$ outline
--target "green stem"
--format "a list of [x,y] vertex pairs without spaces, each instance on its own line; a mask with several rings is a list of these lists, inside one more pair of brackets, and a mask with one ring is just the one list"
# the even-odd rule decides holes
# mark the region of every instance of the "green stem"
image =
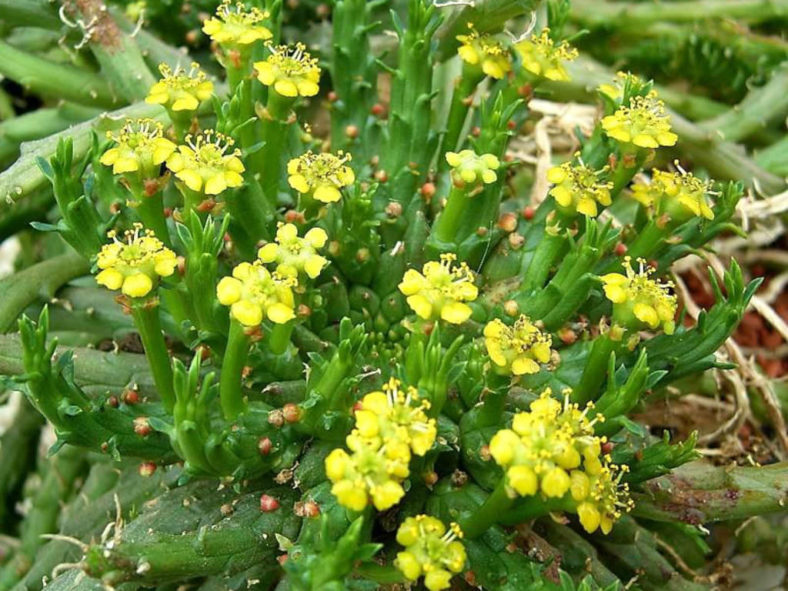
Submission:
[[531,290],[543,287],[549,275],[551,268],[563,250],[567,239],[563,233],[554,234],[545,232],[544,236],[535,250],[529,265],[524,275],[520,290],[525,292]]
[[593,26],[641,27],[655,22],[692,22],[705,19],[722,18],[736,19],[748,22],[758,22],[786,16],[788,9],[783,2],[767,2],[763,0],[728,0],[721,2],[714,0],[695,0],[671,2],[664,5],[660,4],[629,2],[601,3],[594,0],[575,0],[572,6],[572,17],[580,22]]
[[230,198],[226,200],[227,209],[232,216],[244,229],[253,243],[257,244],[260,240],[272,238],[271,229],[276,212],[270,201],[263,192],[260,182],[255,179],[250,179],[244,187],[239,190]]
[[269,337],[269,348],[273,354],[278,355],[283,354],[288,348],[294,326],[294,321],[290,321],[284,324],[274,324]]
[[153,305],[151,300],[140,298],[134,298],[131,305],[132,315],[137,329],[140,335],[155,384],[164,407],[168,413],[172,412],[174,406],[175,398],[173,387],[173,378],[170,355],[165,342],[160,322],[158,305]]
[[254,172],[259,173],[263,192],[270,205],[275,208],[278,201],[278,194],[284,154],[284,148],[288,127],[287,119],[295,99],[281,96],[271,87],[268,94],[267,109],[268,118],[263,120],[263,138],[265,143],[261,149],[251,156]]
[[[459,149],[462,143],[460,137],[466,121],[474,91],[479,81],[478,76],[464,68],[461,76],[458,80],[453,93],[442,146],[439,155],[449,151],[455,151]],[[448,163],[439,156],[438,167],[439,171],[447,170]]]
[[657,252],[668,235],[669,231],[667,226],[660,226],[656,218],[652,218],[638,234],[631,244],[627,246],[627,254],[634,260],[641,258],[649,259],[653,254]]
[[511,506],[514,500],[506,493],[505,477],[502,477],[491,494],[487,498],[484,502],[474,513],[463,519],[459,523],[460,527],[466,538],[471,539],[478,537],[498,522]]
[[164,214],[162,193],[160,192],[152,196],[139,195],[134,198],[138,201],[135,209],[140,219],[145,227],[153,231],[156,237],[164,243],[168,248],[172,246]]
[[235,420],[245,409],[246,404],[244,400],[241,388],[242,378],[244,368],[248,354],[250,343],[243,326],[233,317],[231,321],[226,350],[222,364],[220,382],[220,403],[225,419],[229,421]]
[[118,103],[115,97],[104,79],[97,74],[61,64],[57,64],[19,50],[0,40],[0,74],[35,92],[83,104],[98,105],[107,107]]
[[464,214],[469,204],[469,198],[465,190],[456,187],[452,185],[445,207],[436,222],[433,231],[433,235],[439,243],[451,244],[459,241],[457,233],[464,219]]
[[619,348],[622,342],[613,340],[609,334],[603,334],[593,341],[580,381],[573,390],[571,396],[572,402],[582,405],[598,396],[600,388],[604,382],[607,375],[607,369],[611,354]]

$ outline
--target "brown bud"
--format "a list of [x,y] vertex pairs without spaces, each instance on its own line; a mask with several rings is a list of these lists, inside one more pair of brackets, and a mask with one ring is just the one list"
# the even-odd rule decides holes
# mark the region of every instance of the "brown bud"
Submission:
[[483,445],[480,449],[479,454],[480,458],[484,461],[488,461],[492,459],[491,453],[488,445]]
[[485,237],[488,233],[488,228],[484,226],[481,226],[477,228],[476,232],[477,236],[481,237]]
[[387,204],[385,211],[388,216],[392,218],[397,218],[401,216],[403,212],[403,208],[401,204],[395,201],[392,201]]
[[503,305],[503,309],[506,314],[511,317],[517,316],[519,313],[519,307],[518,303],[514,300],[510,299],[510,300],[505,301]]
[[354,139],[358,138],[360,133],[359,128],[355,125],[349,125],[345,127],[345,135],[350,139]]
[[338,96],[336,92],[335,91],[332,91],[328,92],[327,97],[328,101],[332,103],[336,102],[338,100]]
[[299,517],[304,518],[313,518],[320,515],[320,507],[315,501],[311,500],[299,501],[294,504],[294,514]]
[[513,232],[517,227],[517,217],[512,213],[505,213],[499,217],[498,224],[499,228],[507,232]]
[[284,423],[284,416],[282,410],[278,409],[273,409],[268,414],[268,423],[276,427],[281,427]]
[[521,234],[517,233],[512,233],[508,235],[508,239],[509,243],[514,250],[518,249],[524,244],[525,238]]
[[431,488],[438,480],[438,474],[433,470],[423,473],[423,478],[424,482],[427,486]]
[[479,126],[474,126],[471,130],[471,135],[474,137],[479,137],[481,132],[481,130]]
[[134,432],[138,435],[142,437],[149,435],[152,429],[151,428],[147,417],[136,417],[133,421],[133,426]]
[[107,406],[113,408],[117,408],[119,405],[119,401],[117,397],[118,396],[112,395],[111,396],[107,398],[106,403]]
[[341,251],[341,244],[335,240],[328,243],[328,253],[335,257],[339,255]]
[[297,315],[302,318],[305,318],[310,316],[312,311],[310,307],[303,303],[298,305]]
[[384,170],[379,170],[374,173],[374,179],[380,183],[384,183],[387,182],[388,178],[387,172]]
[[371,256],[369,249],[365,248],[360,248],[356,253],[356,259],[359,263],[363,263],[369,260]]
[[577,338],[577,334],[571,329],[567,327],[565,327],[558,331],[558,335],[563,343],[568,345],[576,342]]

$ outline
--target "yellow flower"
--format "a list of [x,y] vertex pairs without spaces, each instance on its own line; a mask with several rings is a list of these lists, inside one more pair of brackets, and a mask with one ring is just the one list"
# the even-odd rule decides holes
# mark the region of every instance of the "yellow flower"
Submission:
[[174,71],[166,64],[162,64],[158,67],[163,78],[151,87],[146,98],[147,103],[164,105],[170,111],[195,111],[202,102],[209,100],[213,93],[213,84],[199,67],[198,63],[192,63],[189,71],[179,68]]
[[388,444],[378,447],[358,438],[349,437],[348,442],[353,454],[349,454],[344,450],[339,448],[332,451],[325,459],[325,468],[328,479],[333,483],[332,492],[341,505],[355,511],[361,511],[371,502],[380,512],[397,504],[405,493],[400,482],[408,475],[407,463],[403,464],[402,460],[398,453],[392,453]]
[[337,155],[326,153],[314,154],[311,150],[304,154],[289,161],[287,166],[288,180],[291,187],[302,194],[308,194],[318,201],[325,203],[337,202],[341,197],[340,189],[354,183],[355,179],[353,171],[346,163],[351,160],[351,156],[340,151]]
[[246,170],[240,158],[240,150],[227,151],[234,145],[232,139],[208,129],[197,136],[195,141],[190,135],[186,137],[186,145],[178,146],[178,150],[167,159],[167,166],[190,190],[208,195],[218,195],[227,189],[240,186],[243,182],[242,172]]
[[292,278],[285,278],[275,273],[271,274],[259,261],[252,264],[244,262],[236,266],[232,272],[232,277],[223,277],[217,287],[217,298],[222,305],[230,306],[231,316],[246,327],[258,327],[265,318],[276,324],[283,324],[295,318],[294,309],[295,305],[292,287],[295,283]]
[[447,162],[452,168],[451,174],[453,182],[458,186],[478,184],[489,184],[495,182],[497,178],[496,170],[500,167],[500,163],[497,157],[492,154],[487,154],[477,155],[473,150],[467,149],[458,153],[452,152],[447,152],[445,156]]
[[657,148],[661,146],[674,146],[679,137],[671,131],[670,121],[662,101],[656,99],[654,95],[636,96],[630,102],[629,106],[621,106],[614,114],[604,117],[601,122],[603,128],[608,136],[623,143],[645,148]]
[[582,412],[576,404],[570,404],[567,397],[563,405],[551,396],[551,390],[547,389],[531,405],[530,411],[517,413],[513,419],[512,428],[499,430],[490,441],[489,450],[497,464],[504,468],[507,488],[511,496],[532,496],[540,492],[545,498],[561,498],[572,488],[573,482],[569,471],[581,469],[587,473],[598,474],[600,466],[601,440],[594,435],[593,426],[599,418],[589,420],[587,415],[594,405],[588,405]]
[[589,533],[593,533],[597,529],[601,529],[602,533],[607,534],[611,531],[614,523],[621,517],[624,512],[628,512],[635,506],[629,495],[629,488],[627,483],[621,483],[621,479],[629,467],[608,463],[602,467],[598,474],[589,476],[579,471],[572,472],[572,497],[577,503],[576,510],[582,527]]
[[264,263],[277,263],[276,270],[280,275],[297,278],[299,273],[304,273],[311,279],[316,278],[328,263],[327,259],[315,252],[324,246],[327,240],[327,233],[322,228],[312,228],[301,238],[295,225],[291,223],[284,224],[280,223],[276,235],[276,241],[262,246],[258,252],[258,258]]
[[405,519],[399,527],[396,538],[398,543],[406,549],[396,555],[395,565],[409,581],[415,581],[423,574],[425,587],[431,591],[440,591],[449,588],[452,575],[462,572],[467,558],[464,546],[461,541],[462,532],[456,523],[452,523],[448,530],[440,520],[427,515],[419,515]]
[[125,242],[118,241],[115,231],[108,232],[108,236],[112,239],[111,243],[103,246],[97,257],[97,266],[101,270],[96,277],[97,283],[111,290],[118,290],[130,297],[145,297],[158,285],[159,277],[167,277],[173,274],[177,261],[175,253],[167,247],[148,230],[143,230],[142,224],[135,224],[133,231],[127,231],[124,236]]
[[418,316],[426,320],[436,320],[441,319],[452,324],[461,324],[471,316],[472,310],[465,302],[474,301],[479,293],[474,283],[475,275],[464,262],[454,266],[457,257],[453,254],[441,254],[441,262],[431,261],[426,263],[422,270],[423,274],[413,269],[407,270],[399,286],[400,291],[407,296],[407,303]]
[[431,407],[428,401],[420,401],[417,390],[410,386],[406,392],[401,391],[399,380],[391,378],[381,391],[377,391],[366,394],[360,402],[359,407],[355,412],[355,435],[378,443],[398,441],[406,446],[416,455],[423,456],[433,445],[437,432],[436,421],[427,417],[425,412]]
[[215,16],[205,20],[202,30],[216,43],[224,47],[233,48],[249,45],[258,41],[266,41],[272,38],[272,33],[263,23],[270,18],[270,14],[255,7],[247,8],[241,1],[233,4],[231,0],[223,0],[216,10]]
[[479,34],[469,22],[470,33],[466,35],[459,35],[455,38],[462,43],[458,49],[459,57],[467,64],[471,66],[479,66],[484,74],[496,79],[502,79],[511,68],[509,53],[502,43],[490,35],[486,34]]
[[516,43],[514,48],[520,56],[524,68],[533,75],[556,81],[566,81],[570,79],[563,62],[572,61],[577,58],[579,52],[564,41],[557,45],[549,36],[549,29],[544,28],[539,35],[533,35],[529,38]]
[[691,173],[685,171],[675,172],[668,172],[653,170],[651,183],[641,182],[635,183],[632,187],[632,196],[646,207],[654,209],[657,215],[668,214],[671,219],[681,223],[689,220],[694,216],[703,217],[710,220],[714,218],[714,213],[707,201],[706,196],[709,189],[709,183],[696,177]]
[[265,61],[259,61],[254,64],[258,80],[263,84],[272,88],[281,96],[293,98],[300,96],[307,97],[316,95],[319,90],[320,69],[317,60],[307,53],[303,44],[299,43],[293,48],[284,45],[271,49],[272,52]]
[[626,274],[610,273],[601,277],[606,297],[613,303],[613,318],[620,326],[634,330],[646,328],[655,329],[661,326],[666,334],[672,334],[675,329],[675,316],[677,305],[676,296],[669,293],[669,289],[673,286],[671,282],[662,283],[650,278],[655,270],[647,265],[645,259],[638,259],[640,269],[637,273],[632,269],[630,257],[626,257],[623,264]]
[[607,96],[614,101],[619,101],[624,95],[624,90],[628,85],[630,88],[639,89],[643,87],[644,83],[637,75],[627,72],[617,72],[614,80],[612,84],[603,83],[598,88],[599,92]]
[[137,120],[127,120],[117,135],[107,131],[107,138],[112,140],[116,145],[105,152],[100,159],[101,164],[111,166],[114,174],[138,172],[143,180],[159,176],[159,167],[176,150],[176,144],[163,137],[163,128],[162,124],[150,119],[139,119]]
[[550,361],[552,340],[550,334],[545,334],[534,325],[527,316],[521,315],[512,327],[506,325],[499,319],[495,319],[486,325],[483,333],[486,347],[489,357],[496,366],[517,376],[536,373],[540,370],[540,365]]
[[598,177],[600,173],[583,164],[572,165],[569,161],[548,170],[547,177],[548,181],[556,185],[550,190],[550,194],[554,197],[560,209],[571,214],[580,213],[586,216],[593,217],[598,216],[598,205],[607,206],[611,205],[611,198],[610,191],[613,187],[613,183],[600,181]]

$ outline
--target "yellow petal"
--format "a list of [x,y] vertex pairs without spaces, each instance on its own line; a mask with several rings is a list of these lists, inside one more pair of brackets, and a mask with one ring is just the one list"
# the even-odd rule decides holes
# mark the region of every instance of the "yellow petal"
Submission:
[[472,313],[472,309],[466,304],[458,302],[451,302],[444,304],[441,310],[441,318],[446,321],[453,324],[460,324],[469,319]]
[[416,294],[407,297],[407,302],[408,304],[418,316],[424,319],[430,319],[432,315],[432,311],[433,307],[430,301],[422,295]]
[[119,271],[109,268],[110,269],[105,269],[96,275],[96,282],[100,285],[104,286],[111,290],[118,290],[122,286],[124,277]]
[[246,327],[254,327],[259,326],[263,319],[261,307],[247,300],[239,300],[231,305],[231,313],[233,317]]
[[217,298],[222,305],[228,306],[235,303],[240,299],[242,292],[242,284],[239,280],[232,277],[223,277],[219,282],[217,286]]
[[123,280],[122,293],[130,297],[143,297],[151,291],[153,287],[153,283],[149,276],[141,272],[127,277]]
[[539,365],[532,359],[522,356],[515,359],[512,364],[512,372],[516,375],[525,375],[537,373],[539,370]]
[[268,243],[261,247],[258,251],[258,259],[265,263],[269,263],[275,261],[277,258],[279,248],[277,244],[273,243]]
[[267,308],[266,314],[271,321],[277,324],[284,324],[296,317],[295,316],[293,309],[282,303],[275,303]]
[[329,203],[339,201],[341,197],[341,193],[336,187],[329,185],[321,185],[316,188],[313,195],[316,200],[325,203]]

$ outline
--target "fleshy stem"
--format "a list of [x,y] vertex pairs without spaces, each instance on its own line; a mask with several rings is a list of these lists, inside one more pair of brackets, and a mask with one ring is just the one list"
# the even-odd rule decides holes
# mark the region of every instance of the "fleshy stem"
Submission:
[[288,127],[288,117],[294,101],[292,98],[282,96],[272,89],[269,92],[263,126],[262,135],[265,143],[261,149],[252,155],[253,169],[259,171],[263,192],[271,205],[276,207],[281,173],[283,150]]
[[232,421],[246,408],[241,389],[243,371],[248,354],[250,342],[243,326],[234,317],[231,321],[226,350],[222,364],[220,382],[220,403],[225,419]]
[[582,405],[596,398],[605,379],[611,354],[618,351],[622,342],[611,337],[610,333],[601,335],[593,341],[583,373],[578,384],[573,390],[571,396],[572,402]]
[[166,247],[172,247],[171,242],[165,219],[163,208],[163,199],[160,191],[151,196],[143,195],[134,196],[138,203],[135,209],[145,227],[151,229],[157,238],[163,242]]
[[157,300],[149,298],[132,298],[130,306],[135,325],[140,335],[145,352],[157,390],[161,398],[164,408],[171,413],[173,409],[175,401],[173,386],[173,376],[169,353],[164,339],[160,321]]
[[294,322],[292,320],[284,324],[275,324],[271,330],[268,343],[271,352],[276,355],[280,355],[286,351],[290,341],[294,326]]
[[627,254],[634,259],[641,258],[650,259],[653,254],[658,250],[664,241],[670,235],[671,225],[655,217],[648,221],[647,223],[630,245],[628,245]]
[[511,507],[514,499],[510,498],[506,490],[505,481],[505,477],[502,477],[491,494],[487,498],[484,502],[475,512],[464,519],[460,520],[460,527],[466,538],[471,539],[478,537],[486,531],[497,522],[500,517]]
[[457,242],[457,234],[464,219],[464,214],[470,202],[470,197],[466,189],[452,185],[445,207],[436,222],[432,233],[439,243],[453,243]]
[[[470,72],[465,67],[461,76],[457,81],[454,90],[446,126],[446,132],[443,138],[440,154],[449,151],[456,151],[459,147],[460,139],[476,87],[479,81],[479,76]],[[447,170],[448,164],[445,159],[440,158],[438,163],[439,173]]]

